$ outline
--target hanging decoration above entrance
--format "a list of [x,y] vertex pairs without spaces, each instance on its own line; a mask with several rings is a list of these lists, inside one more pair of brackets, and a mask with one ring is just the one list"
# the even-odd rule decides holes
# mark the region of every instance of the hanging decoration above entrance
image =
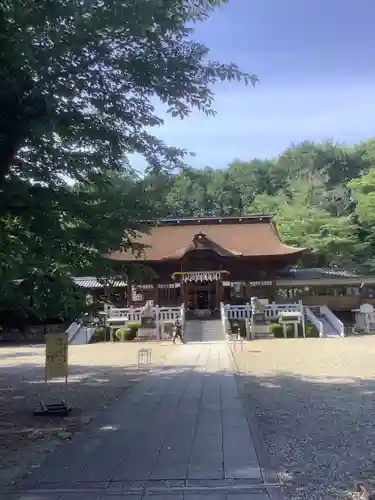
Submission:
[[181,282],[195,282],[220,281],[223,279],[223,275],[229,274],[229,272],[224,270],[220,270],[216,271],[203,271],[181,272],[176,272],[172,274],[172,279],[175,280],[179,278]]

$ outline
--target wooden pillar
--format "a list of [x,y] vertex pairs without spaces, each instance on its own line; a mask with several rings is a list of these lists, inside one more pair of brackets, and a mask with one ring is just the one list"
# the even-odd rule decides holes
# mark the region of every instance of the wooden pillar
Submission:
[[132,307],[133,305],[132,287],[132,283],[131,272],[129,268],[127,273],[128,277],[127,282],[127,303],[128,307]]
[[271,295],[270,302],[276,302],[277,295],[276,290],[276,279],[274,279],[272,280]]
[[185,309],[187,305],[186,301],[186,297],[185,282],[180,281],[180,298],[182,304],[183,302]]
[[250,282],[246,281],[244,286],[245,292],[245,298],[248,302],[250,299],[250,288],[249,283]]
[[159,301],[158,292],[158,285],[159,284],[155,283],[153,285],[153,297],[155,307],[157,304],[158,306],[158,299]]
[[221,296],[221,281],[217,280],[216,283],[216,295],[215,308],[219,309],[220,308]]
[[186,310],[188,306],[188,282],[184,282],[184,306]]

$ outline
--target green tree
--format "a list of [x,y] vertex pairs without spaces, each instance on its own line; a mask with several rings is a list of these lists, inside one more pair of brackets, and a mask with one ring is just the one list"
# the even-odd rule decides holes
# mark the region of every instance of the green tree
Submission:
[[304,142],[290,147],[277,158],[266,160],[255,159],[248,161],[236,160],[223,169],[188,169],[176,176],[171,175],[169,185],[165,184],[165,198],[168,202],[168,215],[189,216],[214,215],[219,216],[264,213],[275,214],[283,240],[288,244],[310,248],[300,263],[307,266],[338,266],[356,268],[363,271],[375,269],[374,261],[372,256],[375,240],[373,201],[374,182],[372,164],[374,141],[370,139],[354,146],[346,147],[329,142],[319,143]]
[[236,79],[254,83],[255,77],[242,72],[233,64],[223,64],[208,59],[208,48],[192,40],[192,29],[185,27],[207,18],[214,7],[223,4],[224,0],[133,0],[97,2],[65,2],[61,0],[48,4],[39,4],[29,0],[5,0],[0,7],[0,185],[4,183],[9,172],[46,182],[60,183],[63,175],[80,180],[90,173],[110,168],[122,168],[127,161],[127,154],[136,152],[144,156],[150,169],[163,169],[181,164],[183,151],[168,147],[149,132],[149,128],[162,124],[162,119],[155,114],[154,99],[158,99],[167,105],[170,114],[184,118],[196,107],[208,115],[214,115],[212,86],[216,81]]
[[353,249],[362,267],[371,271],[375,271],[375,260],[374,256],[375,240],[375,212],[374,208],[375,198],[375,171],[372,167],[367,173],[351,181],[348,185],[356,202],[355,209],[351,217],[351,219],[356,228],[356,245]]
[[[214,7],[225,2],[220,0],[133,0],[97,2],[67,2],[60,0],[50,3],[27,0],[6,0],[0,4],[0,277],[3,298],[8,294],[4,286],[9,286],[14,294],[13,279],[30,277],[56,278],[61,283],[74,273],[89,269],[97,273],[104,272],[106,261],[103,257],[110,249],[131,248],[132,230],[139,219],[152,217],[156,214],[148,193],[160,193],[160,185],[131,182],[132,172],[128,158],[131,153],[142,154],[154,179],[183,164],[185,151],[169,147],[152,134],[152,128],[164,122],[154,109],[157,99],[165,104],[173,116],[185,118],[194,107],[209,115],[213,115],[213,84],[218,81],[235,79],[254,84],[255,77],[242,72],[233,64],[223,64],[209,59],[207,47],[192,40],[192,25],[208,17]],[[40,287],[32,287],[35,305],[41,302],[37,299]],[[158,214],[166,209],[159,199]]]
[[335,217],[328,211],[329,201],[329,193],[321,177],[305,174],[291,182],[285,190],[277,196],[272,196],[264,194],[257,196],[248,210],[254,213],[274,213],[284,242],[289,245],[308,248],[309,252],[304,256],[301,262],[307,266],[354,265],[353,252],[353,246],[355,242],[355,229],[351,221],[347,216]]

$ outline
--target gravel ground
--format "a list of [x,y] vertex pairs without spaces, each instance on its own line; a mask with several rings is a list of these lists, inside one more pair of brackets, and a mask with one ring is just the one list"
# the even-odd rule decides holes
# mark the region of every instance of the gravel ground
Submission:
[[89,422],[100,410],[119,399],[130,386],[144,377],[147,372],[137,368],[137,352],[139,348],[152,347],[152,364],[162,366],[177,347],[164,343],[135,343],[113,344],[102,343],[85,346],[69,346],[69,373],[68,402],[73,409],[69,417],[33,417],[33,410],[41,400],[47,402],[64,399],[64,382],[59,380],[47,385],[44,381],[45,346],[13,347],[0,347],[0,488],[7,488],[27,474],[33,467],[37,467],[45,457],[45,454],[53,450]]
[[333,500],[359,497],[351,493],[356,481],[362,477],[375,478],[375,337],[351,337],[339,339],[259,340],[245,344],[244,351],[234,353],[237,365],[243,376],[247,395],[252,403],[263,438],[275,465],[282,471],[280,475],[285,484],[285,492],[287,500]]

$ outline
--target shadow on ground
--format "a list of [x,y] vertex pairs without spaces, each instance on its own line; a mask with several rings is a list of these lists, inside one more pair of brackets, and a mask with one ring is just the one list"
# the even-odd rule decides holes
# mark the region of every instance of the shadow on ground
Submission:
[[357,480],[362,477],[375,478],[375,381],[350,378],[324,377],[324,380],[317,378],[300,377],[290,373],[280,372],[268,377],[242,373],[239,377],[244,396],[262,436],[272,467],[279,471],[291,499],[316,499],[320,498],[325,500],[346,498],[354,488]]
[[[244,399],[251,426],[254,432],[259,428],[273,469],[278,470],[285,484],[288,499],[322,499],[326,500],[346,498],[356,480],[362,477],[375,477],[375,381],[350,378],[325,377],[324,379],[298,376],[283,371],[267,376],[261,376],[249,373],[238,375],[240,392]],[[70,437],[104,408],[114,403],[124,395],[125,391],[144,378],[149,372],[136,366],[117,367],[76,365],[72,367],[68,390],[69,401],[74,410],[68,418],[32,417],[32,410],[40,399],[50,400],[53,396],[59,398],[64,394],[63,383],[44,385],[44,368],[31,363],[23,363],[24,375],[11,385],[16,367],[2,367],[0,378],[0,432],[1,484],[7,484],[7,478],[19,476],[25,471],[15,464],[22,457],[28,467],[40,461],[40,450],[54,450],[57,445]],[[174,384],[189,371],[194,378],[194,365],[177,366],[167,365],[153,367],[150,377],[164,377]],[[226,377],[228,372],[205,373],[208,385],[211,378]],[[26,456],[31,444],[38,445],[37,450],[29,461]],[[48,448],[45,443],[52,438],[53,446]]]

